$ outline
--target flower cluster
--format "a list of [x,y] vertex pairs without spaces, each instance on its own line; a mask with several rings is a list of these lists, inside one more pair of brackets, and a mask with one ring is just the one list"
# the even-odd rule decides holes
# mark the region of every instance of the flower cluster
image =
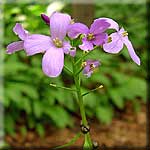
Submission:
[[[136,54],[130,41],[128,38],[128,33],[123,28],[119,28],[119,25],[113,20],[109,18],[100,18],[93,21],[90,28],[85,25],[81,23],[74,23],[70,15],[57,12],[55,12],[49,17],[44,14],[40,15],[45,22],[50,28],[50,36],[43,35],[39,34],[31,34],[23,28],[21,24],[17,23],[13,29],[14,33],[22,40],[9,44],[7,47],[7,54],[11,54],[17,51],[24,49],[28,56],[34,55],[38,53],[44,53],[42,60],[42,69],[45,74],[50,77],[56,77],[60,75],[64,66],[64,54],[67,54],[75,58],[77,48],[72,46],[68,39],[73,40],[79,37],[82,37],[82,44],[78,46],[80,50],[87,51],[92,51],[94,48],[94,46],[101,46],[105,52],[110,53],[118,53],[123,49],[124,43],[127,48],[130,56],[134,62],[140,65],[140,59]],[[84,64],[83,74],[90,77],[96,67],[97,68],[100,64],[100,62],[96,60],[97,61],[91,60],[87,60]],[[106,31],[109,29],[114,29],[117,31],[108,36]],[[70,38],[65,38],[67,36]]]

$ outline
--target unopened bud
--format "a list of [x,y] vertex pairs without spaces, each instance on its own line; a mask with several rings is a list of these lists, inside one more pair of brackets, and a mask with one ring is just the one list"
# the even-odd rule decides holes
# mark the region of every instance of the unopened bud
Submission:
[[105,86],[101,85],[100,84],[99,88],[103,88]]
[[82,62],[81,66],[84,68],[87,64],[87,62]]

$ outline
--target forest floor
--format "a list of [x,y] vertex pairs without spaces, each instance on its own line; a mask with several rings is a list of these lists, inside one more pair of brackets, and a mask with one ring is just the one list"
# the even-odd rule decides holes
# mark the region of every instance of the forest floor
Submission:
[[[90,133],[91,131],[92,138],[93,140],[98,142],[100,144],[98,145],[109,146],[123,146],[121,145],[130,146],[145,146],[146,144],[146,110],[145,105],[143,105],[140,112],[136,113],[133,111],[133,107],[129,104],[127,104],[126,109],[123,111],[116,111],[115,117],[110,125],[105,125],[100,123],[96,120],[92,120],[90,124],[91,128]],[[21,132],[17,132],[14,136],[7,135],[6,134],[5,139],[8,144],[12,146],[28,146],[26,147],[34,146],[38,146],[51,147],[61,145],[66,143],[70,141],[70,139],[74,137],[76,133],[80,130],[78,121],[75,117],[76,122],[74,127],[73,129],[71,128],[59,129],[52,126],[46,126],[46,133],[44,137],[40,137],[36,132],[32,130],[27,132],[26,136],[22,136]],[[81,136],[81,138],[72,146],[81,146],[83,142],[83,136]]]

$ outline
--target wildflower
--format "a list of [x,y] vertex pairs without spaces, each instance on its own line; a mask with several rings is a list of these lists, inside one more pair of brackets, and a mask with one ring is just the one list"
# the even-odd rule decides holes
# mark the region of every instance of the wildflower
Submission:
[[39,34],[37,34],[29,35],[28,38],[25,39],[23,48],[24,47],[26,52],[28,56],[34,55],[38,53],[44,53],[44,55],[42,61],[42,69],[45,74],[50,77],[55,77],[59,76],[62,71],[64,64],[64,53],[67,54],[71,54],[69,55],[75,56],[75,48],[74,51],[69,50],[72,48],[69,42],[64,40],[65,37],[67,32],[68,26],[69,25],[71,21],[71,17],[69,15],[56,12],[51,15],[50,28],[51,36],[52,37]]
[[88,77],[90,77],[95,70],[95,69],[99,67],[100,63],[98,60],[90,60],[90,59],[82,63],[82,67],[85,68],[83,70],[83,74],[87,76]]
[[[124,30],[124,28],[119,29],[119,25],[113,20],[108,18],[103,18],[101,19],[105,19],[107,22],[111,24],[111,26],[109,28],[115,29],[117,32],[111,34],[108,38],[108,40],[103,46],[104,51],[110,53],[118,53],[122,50],[124,45],[127,47],[129,54],[132,59],[136,64],[140,65],[140,60],[138,56],[136,54],[133,47],[131,42],[128,37],[128,32]],[[98,20],[100,20],[99,18]]]
[[83,34],[84,35],[82,39],[82,45],[79,45],[79,48],[85,51],[91,50],[93,49],[93,45],[95,45],[99,46],[103,44],[104,44],[107,39],[107,33],[105,33],[106,29],[111,25],[109,23],[104,20],[106,19],[102,19],[100,20],[95,20],[91,26],[90,29],[85,25],[81,23],[75,23],[70,25],[68,29],[68,36],[73,39],[77,38],[80,34]]
[[22,40],[20,41],[14,42],[8,45],[7,48],[6,54],[7,52],[7,54],[11,54],[17,51],[19,51],[23,49],[24,49],[24,44],[25,38],[26,40],[29,35],[28,31],[27,31],[23,28],[21,24],[17,23],[16,24],[14,28],[13,27],[13,31],[17,36],[18,34],[18,37]]

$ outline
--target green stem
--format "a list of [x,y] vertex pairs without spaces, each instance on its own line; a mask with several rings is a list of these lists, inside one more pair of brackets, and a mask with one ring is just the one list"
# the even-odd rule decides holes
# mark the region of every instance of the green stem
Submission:
[[80,138],[81,134],[81,132],[80,132],[72,139],[71,139],[69,143],[59,146],[58,146],[53,149],[60,149],[71,146],[73,144]]
[[80,60],[81,62],[86,56],[90,54],[91,51],[84,54],[84,55],[75,62],[75,64],[76,66],[79,62],[80,64]]
[[[88,124],[86,117],[85,110],[83,102],[83,97],[81,93],[80,83],[80,79],[79,75],[74,74],[76,73],[76,68],[73,62],[73,66],[74,80],[75,84],[78,98],[79,108],[80,106],[80,111],[82,119],[82,124],[85,126],[89,125]],[[91,138],[89,132],[86,134],[85,135],[84,148],[88,148],[89,150],[89,148],[92,149],[92,143]]]
[[84,69],[82,68],[80,68],[79,71],[78,71],[74,74],[77,75],[80,73],[82,73],[80,72]]
[[81,95],[83,96],[83,97],[91,93],[92,92],[93,92],[102,88],[103,88],[103,85],[100,85],[100,86],[87,92]]
[[50,83],[50,87],[51,86],[55,88],[58,88],[71,91],[77,92],[75,91],[77,90],[66,87],[59,86],[55,84]]
[[80,58],[75,62],[74,66],[76,66],[79,62],[80,64],[80,60],[81,61],[87,56],[95,49],[99,46],[95,46],[93,50],[92,51],[88,51]]
[[73,72],[65,65],[64,64],[64,68],[70,73],[71,73],[72,76]]

